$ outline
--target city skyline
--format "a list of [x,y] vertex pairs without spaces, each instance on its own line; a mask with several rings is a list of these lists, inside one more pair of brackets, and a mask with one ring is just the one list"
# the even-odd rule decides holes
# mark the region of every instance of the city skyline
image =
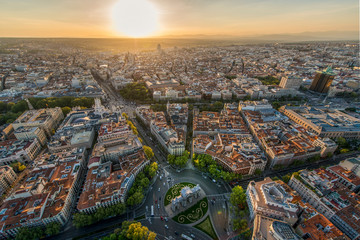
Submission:
[[116,37],[157,37],[206,36],[244,37],[268,35],[297,34],[306,33],[310,35],[329,33],[328,35],[336,37],[345,34],[349,40],[357,39],[359,26],[359,2],[354,0],[340,1],[285,1],[281,0],[275,1],[240,1],[228,0],[219,2],[202,0],[190,1],[183,0],[174,2],[159,0],[137,0],[133,1],[119,0],[107,0],[100,3],[84,0],[53,2],[38,0],[13,2],[0,0],[2,7],[0,11],[0,37],[95,37],[99,38]]

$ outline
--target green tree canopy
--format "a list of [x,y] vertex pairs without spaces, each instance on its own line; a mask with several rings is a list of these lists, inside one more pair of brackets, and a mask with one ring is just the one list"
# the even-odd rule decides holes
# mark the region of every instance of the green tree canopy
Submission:
[[230,195],[230,202],[231,202],[233,206],[240,206],[242,209],[246,204],[246,196],[245,192],[241,186],[236,186],[232,189],[232,193]]
[[66,106],[67,107],[62,107],[62,111],[64,116],[65,116],[69,113],[70,113],[72,109],[71,108]]
[[50,235],[55,235],[59,233],[60,231],[60,227],[61,227],[59,223],[53,222],[48,224],[47,225],[45,231],[46,234],[52,236]]
[[143,148],[146,155],[148,159],[152,159],[154,157],[154,153],[151,147],[144,145]]

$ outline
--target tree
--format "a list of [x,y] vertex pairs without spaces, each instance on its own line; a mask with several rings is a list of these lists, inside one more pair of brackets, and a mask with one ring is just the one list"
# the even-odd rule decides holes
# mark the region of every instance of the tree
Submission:
[[175,155],[169,154],[167,158],[167,159],[169,163],[170,164],[174,164],[175,162],[175,157],[176,159]]
[[1,101],[0,102],[0,112],[6,112],[7,110],[7,104]]
[[146,87],[145,83],[140,83],[134,82],[136,83],[131,83],[127,85],[119,91],[122,97],[128,100],[142,101],[144,101],[142,102],[151,100],[151,94],[149,90]]
[[11,111],[15,113],[27,111],[25,110],[28,110],[28,105],[26,101],[25,100],[21,100],[23,101],[20,101],[11,107]]
[[254,173],[256,174],[254,175],[261,175],[262,173],[261,169],[256,169]]
[[33,228],[23,227],[25,228],[20,228],[18,234],[17,232],[15,240],[33,240],[40,239],[44,234],[43,229],[39,227]]
[[14,162],[16,163],[13,163],[10,165],[16,173],[22,172],[22,171],[26,169],[26,166],[19,162]]
[[71,108],[66,106],[67,107],[63,107],[61,108],[64,116],[65,116],[69,113],[71,112]]
[[122,115],[127,121],[128,119],[128,115],[124,112],[123,111]]
[[141,223],[137,222],[130,224],[126,232],[126,235],[125,235],[128,239],[135,240],[150,240],[155,239],[156,235],[154,232],[148,231],[150,230],[146,227],[141,225]]
[[283,182],[285,182],[287,184],[289,182],[292,175],[292,174],[289,173],[289,174],[283,176],[282,178]]
[[244,219],[234,219],[233,224],[234,230],[236,231],[240,230],[241,231],[247,229],[248,225],[247,221]]
[[144,197],[143,193],[142,192],[142,188],[140,192],[140,190],[135,192],[133,195],[129,196],[126,203],[128,204],[126,205],[133,206],[137,205],[141,203]]
[[157,162],[154,162],[150,164],[148,172],[148,176],[151,178],[155,176],[158,169],[158,165]]
[[156,233],[155,233],[151,231],[150,230],[147,240],[155,240],[156,238]]
[[246,204],[246,195],[242,187],[240,186],[235,186],[232,190],[232,192],[230,196],[230,202],[231,202],[233,206],[240,206],[240,208],[244,208]]
[[114,232],[107,236],[101,239],[106,240],[113,240],[117,239],[126,240],[124,239],[133,240],[155,240],[156,238],[156,233],[149,231],[149,229],[145,226],[141,226],[143,225],[139,222],[133,221],[134,222],[124,221],[122,225],[121,229],[118,228],[114,230]]
[[348,144],[345,138],[341,137],[338,137],[337,140],[338,145],[341,147],[347,147]]
[[143,148],[146,155],[148,159],[152,159],[154,157],[154,153],[151,147],[144,145]]
[[60,224],[55,222],[53,222],[46,225],[45,233],[50,236],[53,235],[55,235],[59,233],[60,231]]
[[93,223],[93,217],[91,215],[87,215],[82,213],[77,213],[75,214],[74,215],[74,219],[73,224],[74,224],[76,228],[78,228],[89,225]]
[[350,150],[346,148],[344,148],[340,150],[340,153],[343,154],[349,152]]

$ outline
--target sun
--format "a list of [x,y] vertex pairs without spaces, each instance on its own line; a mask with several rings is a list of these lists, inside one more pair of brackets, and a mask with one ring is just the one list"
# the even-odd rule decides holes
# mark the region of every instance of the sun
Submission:
[[152,3],[147,0],[119,0],[112,9],[112,21],[114,30],[119,33],[131,37],[146,37],[151,35],[157,30],[158,26],[158,12],[156,8]]

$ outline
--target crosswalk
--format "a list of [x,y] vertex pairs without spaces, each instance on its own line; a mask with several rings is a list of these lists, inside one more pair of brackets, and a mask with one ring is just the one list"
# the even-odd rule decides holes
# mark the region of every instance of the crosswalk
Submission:
[[215,194],[207,195],[208,198],[215,198],[224,199],[228,199],[230,197],[230,193],[224,193],[222,194]]

